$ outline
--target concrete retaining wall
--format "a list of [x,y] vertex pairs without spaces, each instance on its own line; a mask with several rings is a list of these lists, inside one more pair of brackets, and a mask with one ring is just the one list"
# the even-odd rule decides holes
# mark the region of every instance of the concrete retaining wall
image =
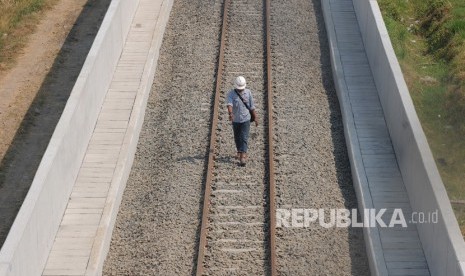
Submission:
[[430,269],[431,275],[463,275],[465,271],[465,244],[447,194],[415,110],[383,20],[378,4],[376,0],[353,0],[354,5],[367,54],[374,77],[394,148],[413,211],[432,212],[437,210],[439,214],[439,223],[419,224],[417,226],[424,250]]
[[29,191],[0,252],[0,275],[40,275],[47,259],[50,250],[83,158],[86,149],[96,122],[99,111],[110,83],[133,17],[139,2],[138,0],[113,0],[109,8],[60,119],[38,169]]

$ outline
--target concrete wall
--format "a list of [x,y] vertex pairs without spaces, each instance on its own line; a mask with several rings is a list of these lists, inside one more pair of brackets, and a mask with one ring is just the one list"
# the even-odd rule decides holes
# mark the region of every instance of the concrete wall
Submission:
[[60,119],[38,169],[30,189],[0,252],[0,275],[40,275],[42,271],[66,206],[89,140],[93,130],[105,95],[111,81],[114,70],[122,50],[134,13],[139,2],[138,0],[113,0],[109,8]]
[[463,275],[465,270],[465,244],[461,234],[448,197],[414,107],[395,54],[376,0],[353,0],[354,5],[366,50],[377,88],[399,165],[409,197],[413,211],[432,212],[437,210],[439,214],[439,223],[421,224],[417,225],[423,247],[430,269],[431,275]]

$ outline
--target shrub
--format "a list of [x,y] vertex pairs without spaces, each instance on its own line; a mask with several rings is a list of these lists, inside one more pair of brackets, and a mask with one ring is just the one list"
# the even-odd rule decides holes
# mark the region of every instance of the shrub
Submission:
[[421,4],[417,4],[420,6],[417,10],[419,23],[418,30],[420,35],[426,38],[428,45],[428,52],[436,54],[439,58],[443,58],[447,56],[447,49],[450,42],[453,37],[453,34],[450,29],[446,28],[446,22],[451,18],[451,5],[449,1],[445,0],[426,0]]
[[446,97],[446,104],[447,116],[451,123],[455,125],[457,129],[465,133],[465,123],[462,118],[465,113],[465,19],[461,16],[453,15],[454,8],[449,0],[415,0],[417,7],[417,18],[419,22],[418,27],[416,30],[419,35],[425,38],[429,53],[442,60],[450,64],[451,74],[447,80],[450,84]]

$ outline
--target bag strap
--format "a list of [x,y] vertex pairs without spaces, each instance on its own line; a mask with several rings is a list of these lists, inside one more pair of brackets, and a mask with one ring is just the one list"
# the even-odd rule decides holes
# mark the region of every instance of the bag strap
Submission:
[[234,90],[235,92],[241,100],[242,102],[249,111],[250,113],[251,111],[251,110],[247,104],[246,105],[245,101],[241,96],[235,88]]

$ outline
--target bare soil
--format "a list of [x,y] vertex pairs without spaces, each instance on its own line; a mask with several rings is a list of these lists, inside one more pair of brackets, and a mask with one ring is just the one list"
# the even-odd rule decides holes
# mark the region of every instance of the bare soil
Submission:
[[0,245],[2,245],[27,192],[47,146],[92,44],[111,0],[59,0],[55,6],[44,13],[35,30],[18,56],[16,64],[9,70],[0,72],[0,210]]

